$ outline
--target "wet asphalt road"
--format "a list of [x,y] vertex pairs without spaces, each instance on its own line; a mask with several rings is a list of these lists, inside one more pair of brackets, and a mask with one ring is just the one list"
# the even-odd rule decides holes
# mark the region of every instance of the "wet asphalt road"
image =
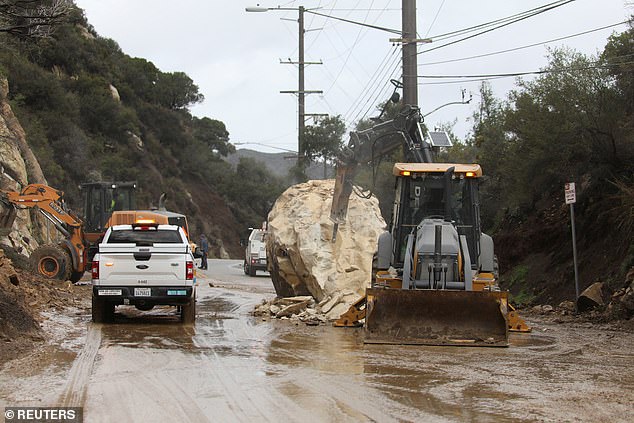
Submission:
[[[29,375],[17,363],[0,371],[0,405],[53,404],[84,407],[86,422],[235,422],[250,422],[465,421],[492,422],[521,421],[630,421],[634,410],[633,337],[584,327],[574,329],[550,323],[534,321],[535,333],[512,336],[510,348],[485,348],[364,345],[361,329],[297,326],[288,321],[266,320],[249,315],[257,303],[276,296],[265,272],[253,278],[243,275],[241,261],[210,260],[209,271],[198,271],[197,321],[194,326],[181,326],[172,309],[155,309],[145,314],[132,309],[118,309],[115,324],[101,325],[89,323],[89,315],[72,316],[74,330],[67,335],[66,344],[51,349],[54,358]],[[39,392],[36,387],[48,382],[50,392]],[[77,355],[60,353],[64,349],[77,350]]]

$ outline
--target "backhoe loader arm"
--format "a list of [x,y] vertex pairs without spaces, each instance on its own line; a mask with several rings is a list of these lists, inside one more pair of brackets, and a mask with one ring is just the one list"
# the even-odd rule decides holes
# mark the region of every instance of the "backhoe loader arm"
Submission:
[[407,105],[396,118],[383,122],[363,131],[351,132],[349,142],[338,155],[335,186],[330,218],[335,224],[333,240],[339,223],[343,223],[346,217],[349,198],[352,191],[353,182],[359,165],[363,164],[372,163],[402,146],[404,149],[407,160],[411,162],[431,163],[433,159],[430,145],[424,139],[420,124],[422,120],[419,108]]
[[29,184],[21,192],[13,191],[0,191],[0,201],[6,206],[10,208],[7,214],[11,218],[2,218],[0,221],[5,229],[12,226],[15,215],[14,209],[27,208],[35,208],[60,231],[69,242],[69,247],[75,259],[82,261],[79,257],[83,256],[84,244],[83,223],[81,219],[64,206],[63,192],[42,184]]
[[77,228],[81,228],[83,224],[80,218],[65,208],[63,200],[63,192],[42,184],[29,184],[21,192],[11,191],[0,193],[3,203],[12,205],[16,208],[38,208],[43,215],[55,225],[55,227],[67,237]]

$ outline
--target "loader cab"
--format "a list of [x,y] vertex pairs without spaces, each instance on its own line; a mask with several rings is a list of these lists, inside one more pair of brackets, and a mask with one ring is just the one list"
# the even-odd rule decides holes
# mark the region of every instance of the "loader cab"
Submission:
[[391,231],[393,242],[392,260],[394,267],[401,268],[404,262],[407,235],[416,232],[418,226],[426,219],[439,219],[454,224],[459,235],[465,235],[470,251],[475,253],[470,254],[472,266],[476,266],[479,254],[479,243],[481,235],[478,192],[478,179],[482,173],[479,165],[440,164],[436,163],[395,163],[394,174],[396,178],[396,192],[392,215]]
[[105,231],[106,224],[113,211],[134,210],[136,207],[136,199],[135,194],[136,186],[136,182],[91,182],[80,184],[83,200],[83,214],[85,226],[85,231],[89,233],[96,233]]

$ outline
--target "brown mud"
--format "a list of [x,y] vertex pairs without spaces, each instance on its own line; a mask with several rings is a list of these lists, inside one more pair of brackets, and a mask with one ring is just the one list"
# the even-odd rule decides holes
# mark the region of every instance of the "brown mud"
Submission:
[[107,325],[90,324],[90,310],[78,308],[50,314],[43,327],[52,340],[0,368],[0,407],[22,405],[63,405],[84,407],[85,421],[195,421],[356,421],[477,421],[490,422],[631,421],[634,391],[634,331],[611,324],[596,325],[576,319],[561,319],[551,315],[532,314],[525,316],[534,329],[531,334],[512,334],[509,348],[439,347],[363,345],[363,330],[306,325],[277,320],[263,320],[250,315],[255,305],[275,295],[269,278],[264,276],[251,278],[243,275],[240,261],[210,260],[210,270],[198,275],[199,284],[196,325],[182,326],[171,308],[158,308],[144,314],[131,308],[118,308],[115,323]]

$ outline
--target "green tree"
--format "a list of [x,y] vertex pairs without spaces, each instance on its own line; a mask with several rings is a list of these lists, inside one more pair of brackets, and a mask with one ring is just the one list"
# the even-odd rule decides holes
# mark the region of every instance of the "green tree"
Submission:
[[249,226],[258,227],[266,219],[271,208],[277,198],[283,191],[283,185],[281,180],[268,171],[263,163],[250,158],[241,158],[236,169],[236,175],[228,187],[228,195],[231,200],[233,212],[240,216],[241,221],[248,222]]
[[235,147],[229,141],[229,134],[224,123],[220,121],[206,117],[201,118],[193,117],[192,121],[193,133],[193,137],[209,147],[215,154],[222,156],[226,156],[231,153],[235,152]]
[[312,161],[318,159],[322,161],[324,165],[324,178],[326,173],[328,163],[332,163],[341,149],[342,145],[342,138],[345,133],[346,126],[340,115],[335,116],[329,116],[321,120],[315,125],[309,125],[305,127],[303,140],[304,142],[304,151],[307,157]]
[[184,109],[193,104],[204,101],[204,96],[198,92],[198,86],[194,84],[193,80],[183,72],[173,72],[171,73],[160,73],[156,82],[155,88],[158,102],[160,105],[173,110]]
[[507,104],[496,99],[489,84],[485,82],[480,87],[480,101],[478,109],[474,112],[472,119],[474,123],[472,139],[466,142],[475,148],[475,161],[481,165],[487,181],[481,188],[481,203],[484,228],[491,228],[501,217],[505,212],[504,207],[508,205],[503,201],[503,192],[507,184],[507,175],[505,170],[504,161],[508,156],[508,150],[509,146],[504,127],[506,113],[508,108]]
[[617,95],[604,69],[596,66],[596,61],[571,50],[552,50],[549,64],[544,74],[532,81],[520,81],[518,90],[513,91],[509,97],[514,106],[506,112],[504,132],[509,134],[508,155],[505,159],[509,178],[516,187],[523,186],[523,190],[513,190],[516,200],[526,207],[532,207],[540,200],[559,190],[567,180],[580,180],[583,175],[602,178],[608,176],[611,171],[620,166],[623,147],[618,120],[619,115]]

